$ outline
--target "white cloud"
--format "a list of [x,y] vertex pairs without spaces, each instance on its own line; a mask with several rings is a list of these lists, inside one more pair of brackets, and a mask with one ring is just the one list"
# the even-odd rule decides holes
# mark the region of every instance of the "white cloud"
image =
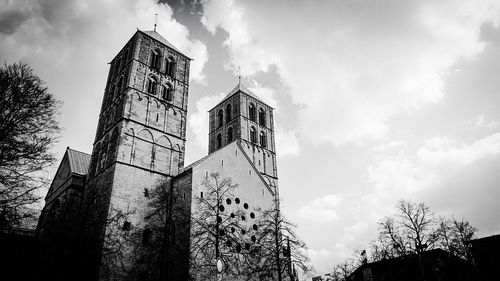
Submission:
[[278,128],[276,131],[276,152],[279,157],[285,156],[288,155],[298,155],[300,150],[299,149],[299,145],[295,131],[285,131]]
[[203,97],[197,101],[195,106],[196,112],[191,113],[189,116],[189,125],[194,133],[194,140],[197,145],[204,148],[208,146],[208,132],[209,116],[208,111],[220,102],[228,93],[220,93],[219,95],[211,96],[207,96]]
[[473,119],[466,123],[469,123],[476,127],[481,128],[483,128],[494,129],[498,127],[498,123],[495,121],[494,120],[486,121],[484,115],[482,114],[475,116]]
[[[244,72],[251,74],[268,69],[270,65],[275,65],[285,85],[289,87],[293,102],[305,106],[299,112],[299,134],[316,142],[330,142],[336,144],[384,138],[390,128],[388,120],[399,113],[417,110],[427,104],[440,101],[443,96],[443,77],[450,73],[454,64],[463,59],[472,59],[484,49],[485,43],[480,40],[480,26],[486,22],[497,22],[500,8],[497,1],[408,1],[362,2],[345,5],[335,2],[311,3],[307,1],[298,1],[291,5],[284,1],[237,3],[233,1],[212,0],[206,2],[203,22],[209,31],[215,32],[219,27],[229,33],[225,45],[231,54],[231,65],[242,65]],[[381,9],[384,16],[380,17]]]
[[462,169],[466,169],[475,162],[490,157],[497,157],[500,153],[500,133],[497,133],[478,140],[471,144],[465,144],[454,141],[448,138],[435,138],[427,140],[424,143],[417,151],[415,156],[404,154],[383,154],[378,157],[375,164],[368,167],[368,175],[369,179],[375,186],[378,192],[382,194],[389,195],[396,200],[402,197],[407,192],[415,192],[434,187],[446,180],[461,173]]
[[339,204],[342,200],[341,196],[335,195],[326,195],[322,197],[314,200],[299,208],[297,212],[298,216],[303,219],[322,222],[332,221],[339,218],[336,210]]
[[224,42],[224,45],[227,46],[230,52],[230,63],[225,66],[236,72],[240,73],[245,76],[254,74],[260,71],[267,71],[271,65],[276,64],[278,60],[277,56],[273,55],[263,48],[264,47],[250,35],[248,29],[248,23],[244,16],[245,12],[243,7],[236,5],[233,0],[221,1],[216,0],[212,1],[206,1],[204,8],[204,13],[201,20],[205,27],[213,34],[220,28],[228,32],[228,36]]

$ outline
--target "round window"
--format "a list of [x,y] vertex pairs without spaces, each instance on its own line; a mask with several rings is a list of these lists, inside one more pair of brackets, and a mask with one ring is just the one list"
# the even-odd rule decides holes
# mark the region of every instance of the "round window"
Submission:
[[250,206],[246,203],[243,204],[245,205],[243,205],[245,209],[248,209],[249,207]]
[[226,199],[226,204],[229,205],[232,203],[231,199],[227,198],[229,199]]
[[240,203],[240,199],[239,198],[235,198],[235,203],[238,204]]
[[255,215],[252,211],[250,214],[250,218],[255,219]]

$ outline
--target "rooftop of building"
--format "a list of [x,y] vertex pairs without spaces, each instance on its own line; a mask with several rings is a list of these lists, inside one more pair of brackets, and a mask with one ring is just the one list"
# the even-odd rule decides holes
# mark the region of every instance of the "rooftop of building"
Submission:
[[67,147],[66,153],[67,151],[67,153],[70,166],[70,171],[75,174],[83,175],[87,175],[89,167],[90,163],[91,155],[84,152],[78,151]]
[[143,31],[138,29],[138,31],[146,35],[163,44],[169,47],[183,55],[187,58],[191,60],[191,59],[178,49],[171,43],[161,35],[157,32],[155,30]]

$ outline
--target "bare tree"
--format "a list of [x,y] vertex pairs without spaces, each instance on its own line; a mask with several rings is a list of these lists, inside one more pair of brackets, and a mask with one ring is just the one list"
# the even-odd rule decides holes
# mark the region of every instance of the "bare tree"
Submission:
[[242,214],[237,210],[231,212],[224,207],[223,200],[235,200],[233,193],[238,184],[233,184],[230,178],[221,178],[219,173],[211,173],[210,176],[202,181],[203,195],[195,198],[194,202],[195,206],[192,216],[191,243],[190,251],[191,255],[190,260],[190,272],[193,279],[210,280],[215,278],[218,274],[216,264],[220,260],[224,266],[220,274],[228,278],[236,276],[242,277],[244,266],[239,266],[246,261],[245,256],[249,254],[250,249],[244,235],[248,230],[243,222]]
[[379,240],[381,247],[387,251],[388,256],[402,256],[414,253],[420,253],[426,250],[434,248],[437,241],[437,236],[435,230],[436,223],[434,215],[426,205],[422,203],[418,204],[412,201],[400,200],[396,205],[397,213],[396,217],[387,217],[379,222]]
[[46,184],[46,179],[39,173],[55,161],[54,155],[49,151],[59,134],[60,128],[55,118],[60,104],[48,91],[43,81],[33,73],[32,69],[27,64],[17,63],[0,68],[0,228],[19,227],[23,220],[34,215],[26,207],[34,203],[39,199],[34,192]]
[[454,217],[450,218],[445,218],[441,217],[439,220],[439,226],[436,231],[436,233],[439,239],[439,243],[440,247],[455,255],[459,256],[466,259],[470,261],[472,259],[468,242],[476,237],[477,228],[476,228],[462,218],[461,220],[456,220]]
[[258,223],[254,227],[259,230],[259,234],[256,239],[251,256],[253,260],[249,262],[250,276],[257,276],[259,280],[282,280],[287,275],[293,281],[297,276],[297,269],[306,274],[312,270],[309,258],[306,252],[306,245],[298,236],[295,231],[296,226],[281,215],[280,210],[276,208],[271,210],[260,211]]

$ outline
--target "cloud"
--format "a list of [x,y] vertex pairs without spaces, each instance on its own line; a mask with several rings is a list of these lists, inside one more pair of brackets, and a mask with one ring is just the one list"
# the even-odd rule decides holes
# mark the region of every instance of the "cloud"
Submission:
[[368,167],[368,178],[375,186],[378,192],[385,194],[393,194],[402,195],[407,192],[412,193],[427,189],[431,187],[435,187],[449,178],[455,176],[459,176],[463,169],[467,169],[476,162],[491,157],[497,157],[500,153],[500,133],[497,133],[478,140],[471,144],[466,144],[443,137],[426,140],[422,146],[417,150],[414,161],[412,155],[402,154],[383,154],[378,157],[375,164]]
[[215,33],[219,27],[224,30],[229,34],[223,44],[229,49],[230,60],[226,67],[245,76],[254,74],[260,71],[267,71],[271,65],[277,64],[278,60],[277,56],[267,52],[259,42],[255,41],[249,33],[248,24],[244,16],[245,14],[244,8],[235,4],[235,1],[230,0],[226,1],[206,1],[204,7],[204,12],[201,21],[210,33]]
[[339,218],[336,209],[342,200],[341,196],[335,195],[326,195],[322,197],[314,200],[299,208],[297,212],[299,218],[313,221],[324,222],[332,221]]
[[500,8],[497,1],[382,1],[376,2],[368,1],[348,2],[330,1],[312,4],[308,1],[295,1],[293,5],[285,1],[252,1],[245,4],[233,1],[213,0],[206,2],[202,21],[208,30],[214,33],[219,28],[228,33],[224,45],[231,52],[230,64],[234,66],[241,65],[244,72],[250,75],[268,70],[271,65],[276,67],[294,102],[303,106],[299,113],[299,135],[316,143],[329,142],[338,145],[353,142],[385,138],[390,129],[390,118],[398,114],[416,111],[428,104],[439,102],[445,94],[443,79],[451,73],[453,67],[458,61],[473,59],[484,50],[485,44],[480,37],[480,27],[487,22],[497,23]]
[[298,155],[300,150],[299,149],[299,145],[295,131],[285,131],[278,128],[276,131],[276,144],[277,150],[276,152],[279,157],[282,157],[288,155]]
[[199,146],[205,148],[208,144],[208,132],[209,116],[208,111],[220,102],[228,93],[221,93],[214,96],[207,96],[203,97],[197,101],[195,105],[196,111],[189,115],[189,125],[194,133],[194,142]]
[[486,121],[484,116],[485,115],[481,114],[476,116],[471,120],[466,123],[472,124],[474,127],[483,128],[494,129],[498,127],[498,123],[495,121],[494,120]]

